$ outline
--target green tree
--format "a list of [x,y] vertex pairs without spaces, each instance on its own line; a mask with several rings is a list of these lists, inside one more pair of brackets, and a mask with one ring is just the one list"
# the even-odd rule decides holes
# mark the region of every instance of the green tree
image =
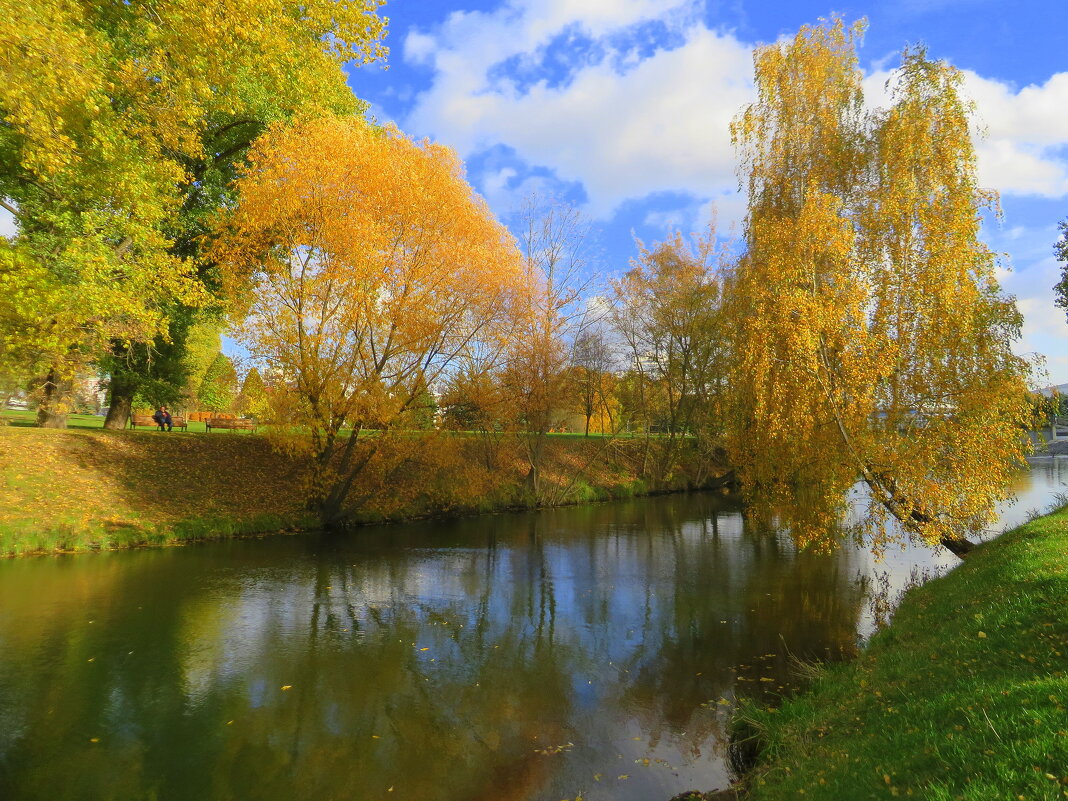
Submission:
[[1054,286],[1055,296],[1055,305],[1068,311],[1068,219],[1059,223],[1058,227],[1061,232],[1061,237],[1054,245],[1054,254],[1058,261],[1064,262],[1061,280]]
[[[231,200],[231,181],[250,142],[271,122],[306,110],[357,113],[364,108],[347,87],[343,63],[379,59],[385,22],[375,14],[380,0],[229,0],[215,4],[186,0],[74,3],[63,0],[0,1],[0,204],[16,217],[19,245],[29,258],[20,261],[19,283],[40,285],[43,269],[49,291],[38,298],[43,331],[4,332],[16,337],[37,336],[33,346],[47,352],[40,421],[43,425],[63,425],[63,405],[56,389],[86,363],[111,352],[124,365],[112,387],[113,396],[130,400],[139,374],[157,381],[160,343],[181,344],[191,310],[211,305],[217,281],[212,264],[197,260],[200,239],[216,209]],[[129,404],[119,400],[116,415]]]
[[217,412],[229,412],[233,410],[238,392],[238,376],[232,360],[220,351],[216,356],[205,373],[198,389],[197,398],[202,409]]

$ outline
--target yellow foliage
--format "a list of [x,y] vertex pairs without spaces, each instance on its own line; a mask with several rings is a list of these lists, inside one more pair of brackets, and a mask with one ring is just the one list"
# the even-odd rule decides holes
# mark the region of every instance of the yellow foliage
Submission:
[[[292,388],[289,422],[308,427],[317,464],[328,466],[341,426],[386,428],[477,345],[498,345],[524,284],[522,267],[512,238],[465,182],[461,162],[450,149],[428,142],[416,143],[394,128],[376,129],[355,118],[323,118],[291,126],[275,125],[253,150],[249,172],[240,182],[241,202],[215,252],[233,295],[244,297],[247,313],[240,327],[240,337],[264,364],[272,385]],[[346,479],[323,474],[316,490],[322,493]]]
[[960,74],[947,64],[928,60],[923,52],[907,51],[896,79],[891,110],[864,115],[854,42],[863,29],[835,21],[802,29],[792,41],[763,48],[756,55],[757,101],[738,116],[731,131],[742,151],[749,187],[746,251],[733,278],[731,312],[735,322],[735,422],[730,451],[752,493],[768,506],[792,507],[793,533],[803,544],[820,543],[834,527],[846,491],[859,475],[869,485],[876,524],[892,517],[928,544],[957,540],[986,523],[1027,443],[1019,425],[1026,417],[1025,384],[1030,368],[1009,350],[1021,320],[1012,300],[999,294],[994,255],[978,238],[982,208],[993,199],[977,187],[968,106],[959,96]]
[[20,262],[16,283],[39,285],[39,267],[51,273],[53,290],[38,314],[52,323],[35,344],[50,353],[55,368],[64,360],[93,358],[115,341],[144,341],[166,333],[165,307],[176,301],[195,308],[208,300],[193,262],[173,252],[173,236],[185,203],[205,179],[204,172],[232,157],[229,133],[237,126],[259,126],[307,107],[350,112],[363,108],[348,88],[342,63],[378,59],[386,53],[379,43],[386,22],[375,13],[382,0],[167,0],[108,3],[59,0],[0,0],[0,151],[5,154],[0,176],[0,199],[16,215],[20,244],[30,258]]

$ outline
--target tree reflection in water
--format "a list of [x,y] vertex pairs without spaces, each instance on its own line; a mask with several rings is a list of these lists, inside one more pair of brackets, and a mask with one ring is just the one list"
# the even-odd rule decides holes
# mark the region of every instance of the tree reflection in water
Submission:
[[783,533],[755,530],[723,497],[694,495],[362,531],[349,539],[277,538],[163,550],[10,561],[0,567],[0,797],[24,799],[191,798],[205,799],[402,798],[439,801],[584,797],[588,799],[666,798],[690,786],[711,787],[724,782],[724,699],[754,693],[771,698],[790,690],[789,657],[836,659],[853,652],[865,597],[857,575],[868,564],[856,548],[825,554],[799,553]]

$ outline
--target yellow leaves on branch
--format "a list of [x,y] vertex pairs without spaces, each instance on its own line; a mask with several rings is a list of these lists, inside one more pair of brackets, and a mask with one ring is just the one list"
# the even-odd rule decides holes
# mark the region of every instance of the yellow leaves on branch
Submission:
[[[208,299],[191,257],[174,253],[175,238],[200,224],[181,218],[225,189],[228,165],[243,149],[237,130],[249,137],[262,126],[306,108],[351,114],[364,108],[348,87],[342,64],[382,59],[385,20],[376,14],[383,0],[168,0],[94,3],[59,0],[0,0],[0,141],[6,159],[0,180],[0,199],[16,210],[21,246],[56,277],[56,286],[66,288],[40,316],[73,324],[55,337],[62,341],[57,360],[77,351],[91,359],[114,340],[146,340],[166,333],[164,305],[175,302],[197,307]],[[205,180],[213,184],[199,194]]]
[[750,487],[759,487],[765,501],[793,503],[801,485],[815,506],[791,521],[802,543],[820,538],[846,488],[860,475],[868,482],[877,519],[896,518],[908,531],[930,543],[954,539],[982,526],[1006,490],[1008,475],[1026,448],[1019,424],[1026,417],[1025,384],[1030,368],[1010,351],[1021,321],[1012,299],[1000,295],[994,254],[978,239],[981,214],[993,196],[977,187],[968,105],[960,96],[960,74],[946,63],[930,61],[922,51],[906,51],[892,86],[892,108],[865,114],[854,44],[864,28],[837,20],[803,28],[793,40],[759,49],[755,59],[758,100],[739,115],[732,127],[749,190],[745,252],[733,279],[729,313],[745,336],[738,341],[734,360],[736,404],[731,450]]
[[450,149],[428,142],[416,143],[394,128],[376,129],[355,118],[328,118],[275,127],[254,147],[249,173],[240,182],[241,201],[216,252],[233,295],[244,295],[247,313],[241,332],[249,347],[294,383],[308,403],[309,424],[330,427],[338,418],[386,425],[460,356],[479,343],[491,339],[512,312],[524,287],[522,264],[512,238],[464,180],[461,162]]

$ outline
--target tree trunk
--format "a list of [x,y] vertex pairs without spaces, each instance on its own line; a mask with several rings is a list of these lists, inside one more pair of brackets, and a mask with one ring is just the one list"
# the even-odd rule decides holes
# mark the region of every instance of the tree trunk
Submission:
[[110,383],[110,403],[108,412],[104,422],[104,429],[119,430],[124,429],[132,411],[132,405],[136,389],[135,383],[131,381],[124,381],[113,374]]
[[37,426],[44,428],[67,428],[67,415],[63,404],[65,394],[69,394],[70,388],[70,382],[58,378],[54,367],[49,370],[42,386],[43,399],[37,410]]
[[963,538],[949,538],[947,537],[940,540],[940,544],[956,556],[962,559],[967,557],[968,554],[976,547],[975,543]]

